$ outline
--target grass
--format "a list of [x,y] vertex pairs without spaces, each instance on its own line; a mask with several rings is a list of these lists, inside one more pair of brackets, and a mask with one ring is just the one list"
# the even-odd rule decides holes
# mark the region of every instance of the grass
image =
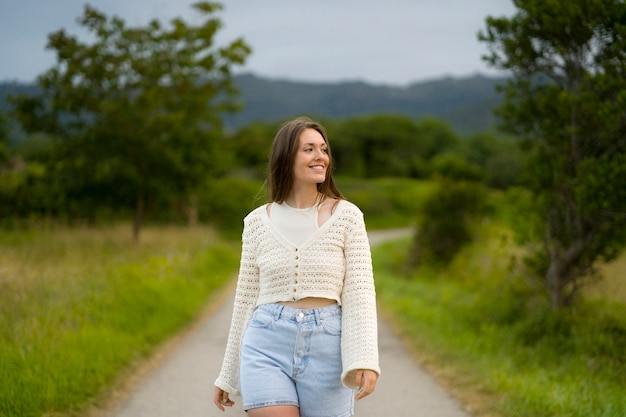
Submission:
[[209,228],[149,228],[144,231],[141,245],[133,245],[128,225],[104,229],[53,229],[3,233],[0,237],[0,382],[0,416],[76,416],[114,382],[122,370],[148,356],[156,346],[191,320],[208,301],[212,293],[233,276],[238,260],[238,249],[232,244],[223,243]]
[[[379,299],[385,314],[389,316],[409,342],[419,359],[455,393],[474,415],[510,417],[622,417],[626,406],[626,318],[623,313],[626,300],[610,300],[593,297],[582,298],[572,309],[560,312],[551,311],[548,302],[522,278],[511,255],[515,253],[508,231],[494,224],[484,224],[479,229],[478,240],[466,248],[445,268],[422,267],[416,272],[403,272],[402,266],[410,245],[408,239],[375,247],[374,254]],[[610,283],[620,277],[609,277]]]
[[626,302],[626,280],[622,279],[626,276],[626,250],[619,258],[612,262],[601,266],[600,269],[603,279],[586,289],[586,294],[592,298],[607,299]]

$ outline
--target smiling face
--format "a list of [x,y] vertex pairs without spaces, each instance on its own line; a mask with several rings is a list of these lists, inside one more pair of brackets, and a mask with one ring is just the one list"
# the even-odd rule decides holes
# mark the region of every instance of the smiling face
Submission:
[[339,198],[344,198],[335,184],[332,176],[334,163],[324,127],[318,123],[306,117],[299,117],[284,124],[277,133],[272,143],[269,155],[267,179],[268,201],[282,203],[293,192],[295,186],[300,191],[316,191],[314,190],[303,190],[303,188],[316,187],[317,191],[326,197]]
[[301,132],[297,151],[294,160],[293,168],[294,184],[309,185],[316,185],[324,182],[330,161],[327,145],[322,135],[316,129],[308,128]]

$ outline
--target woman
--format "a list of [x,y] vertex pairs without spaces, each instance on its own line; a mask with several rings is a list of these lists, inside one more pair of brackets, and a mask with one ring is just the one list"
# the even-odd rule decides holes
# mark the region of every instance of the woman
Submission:
[[221,371],[215,383],[214,402],[220,410],[233,405],[230,395],[241,391],[244,410],[252,417],[345,417],[353,415],[354,401],[365,397],[374,391],[379,374],[376,303],[369,244],[362,213],[355,205],[345,200],[333,181],[331,152],[324,128],[308,118],[298,118],[281,126],[271,147],[267,183],[271,203],[258,207],[245,217],[242,239],[242,255],[230,331]]

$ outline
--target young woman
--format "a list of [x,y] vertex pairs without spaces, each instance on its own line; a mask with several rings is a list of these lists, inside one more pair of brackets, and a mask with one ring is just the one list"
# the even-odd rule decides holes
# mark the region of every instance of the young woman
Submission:
[[374,391],[379,374],[376,303],[370,249],[362,212],[342,196],[332,178],[332,158],[325,130],[321,125],[307,118],[298,118],[283,125],[277,134],[271,147],[267,181],[270,202],[252,211],[244,220],[241,260],[231,325],[221,371],[215,383],[214,403],[221,410],[234,404],[230,396],[241,392],[243,407],[251,417],[345,417],[353,415],[354,401],[365,397]]

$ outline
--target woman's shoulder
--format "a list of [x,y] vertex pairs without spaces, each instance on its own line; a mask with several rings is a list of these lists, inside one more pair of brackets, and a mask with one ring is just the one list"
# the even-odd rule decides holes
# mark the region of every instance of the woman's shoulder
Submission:
[[342,199],[337,201],[336,210],[341,210],[342,213],[354,215],[358,216],[362,216],[364,214],[363,213],[359,207],[354,203],[348,200]]
[[259,219],[261,219],[264,214],[267,213],[267,208],[269,203],[267,203],[257,207],[248,213],[244,218],[244,222],[248,223],[249,222]]

